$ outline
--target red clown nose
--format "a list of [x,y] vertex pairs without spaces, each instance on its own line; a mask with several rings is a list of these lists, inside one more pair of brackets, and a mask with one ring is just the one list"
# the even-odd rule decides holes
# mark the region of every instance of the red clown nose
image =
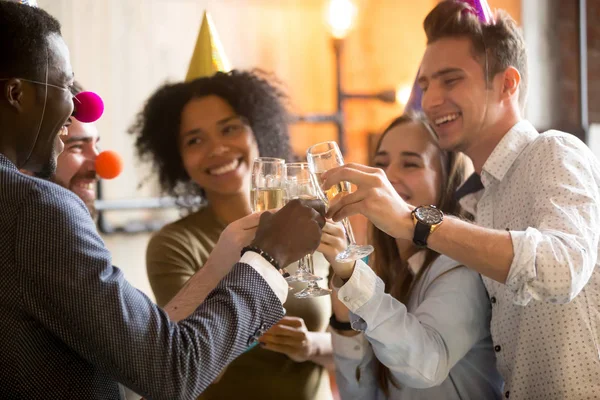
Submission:
[[104,104],[100,96],[93,92],[87,91],[78,93],[74,98],[74,109],[73,116],[79,121],[85,123],[89,123],[97,121],[102,116],[104,109]]
[[112,179],[117,177],[122,172],[123,168],[123,163],[122,159],[118,153],[111,150],[107,150],[102,152],[97,156],[95,164],[96,171],[97,175],[104,179]]

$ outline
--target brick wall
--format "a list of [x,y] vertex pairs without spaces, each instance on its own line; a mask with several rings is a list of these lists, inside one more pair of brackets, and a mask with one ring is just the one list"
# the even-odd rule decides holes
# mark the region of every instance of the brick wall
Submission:
[[588,81],[589,111],[590,123],[595,123],[600,124],[600,24],[597,23],[600,16],[600,0],[587,0],[587,25],[588,55]]
[[[557,81],[561,105],[560,128],[574,133],[580,125],[580,96],[579,77],[580,73],[579,54],[579,25],[578,2],[571,0],[561,0],[555,2],[557,19],[556,24],[560,49],[560,73],[564,78]],[[588,89],[588,101],[589,123],[600,123],[600,27],[597,22],[600,12],[600,0],[587,0],[587,9]]]

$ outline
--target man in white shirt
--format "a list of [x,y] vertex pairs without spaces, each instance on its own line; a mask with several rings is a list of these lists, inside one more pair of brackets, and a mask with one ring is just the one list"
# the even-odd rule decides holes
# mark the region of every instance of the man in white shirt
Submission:
[[[426,205],[409,206],[397,194],[380,170],[359,165],[350,165],[327,172],[323,186],[328,187],[340,181],[352,181],[359,189],[331,205],[327,215],[337,220],[358,213],[364,214],[379,228],[394,237],[408,239],[446,255],[482,274],[492,305],[491,330],[499,369],[505,380],[504,397],[515,399],[593,399],[600,391],[600,275],[597,269],[600,231],[600,165],[589,149],[574,136],[554,130],[540,135],[531,124],[522,118],[526,94],[527,58],[524,42],[513,20],[505,13],[498,13],[491,24],[482,24],[466,4],[444,0],[426,17],[424,27],[429,41],[417,79],[423,92],[422,107],[437,134],[442,148],[466,153],[473,161],[476,172],[459,191],[462,195],[461,204],[475,216],[475,224],[442,215],[441,211]],[[335,272],[342,278],[352,277],[353,268]]]

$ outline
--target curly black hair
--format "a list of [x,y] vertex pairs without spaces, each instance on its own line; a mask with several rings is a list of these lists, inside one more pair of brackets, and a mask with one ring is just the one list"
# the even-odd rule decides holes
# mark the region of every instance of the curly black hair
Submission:
[[54,34],[61,35],[61,24],[53,17],[45,11],[39,8],[11,2],[0,1],[0,59],[0,78],[10,78],[17,77],[29,79],[41,79],[46,65],[48,44],[47,39],[49,35]]
[[190,178],[184,168],[177,141],[180,125],[181,113],[185,105],[193,98],[215,95],[225,100],[237,114],[247,120],[254,133],[258,146],[260,156],[284,158],[289,161],[292,156],[288,131],[289,117],[286,106],[288,99],[276,77],[256,69],[251,71],[234,70],[228,73],[219,72],[210,77],[199,78],[193,81],[163,85],[149,98],[128,132],[136,137],[135,145],[138,157],[142,160],[151,162],[157,167],[159,184],[164,193],[178,197],[193,195],[203,197],[203,192]]

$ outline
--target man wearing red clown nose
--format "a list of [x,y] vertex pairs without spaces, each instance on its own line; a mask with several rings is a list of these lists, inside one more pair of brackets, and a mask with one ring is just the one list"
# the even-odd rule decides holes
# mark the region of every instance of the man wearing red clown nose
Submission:
[[[100,117],[103,111],[103,103],[99,96],[91,92],[85,92],[81,85],[75,81],[71,87],[71,91],[74,96],[75,108],[73,114],[69,119],[66,125],[66,133],[60,136],[65,147],[57,159],[56,171],[50,179],[54,182],[72,191],[84,202],[93,218],[96,219],[96,210],[94,205],[96,198],[96,185],[99,179],[112,179],[120,174],[122,167],[122,161],[116,152],[106,152],[105,156],[112,156],[111,160],[106,159],[103,161],[99,154],[98,143],[100,139],[97,128],[94,122]],[[21,171],[32,176],[42,177],[25,170]],[[112,173],[107,175],[106,170]]]
[[[85,123],[76,118],[77,112],[70,118],[70,122],[67,128],[67,134],[61,138],[65,146],[63,152],[58,156],[56,171],[53,178],[53,181],[70,190],[76,194],[85,204],[93,217],[95,217],[95,213],[94,203],[96,199],[96,185],[98,181],[98,177],[96,171],[96,161],[98,154],[98,143],[100,139],[96,125],[93,122]],[[72,87],[72,92],[75,96],[84,90],[76,81]]]
[[[202,277],[194,276],[163,310],[126,281],[122,272],[111,264],[111,256],[98,234],[88,211],[75,194],[49,181],[21,173],[18,169],[27,169],[37,176],[49,178],[55,173],[57,155],[64,147],[59,134],[65,130],[74,108],[70,87],[74,81],[68,51],[60,32],[60,24],[45,11],[26,5],[0,1],[0,272],[0,384],[3,399],[123,399],[118,382],[149,399],[194,399],[215,379],[228,363],[240,355],[284,315],[283,303],[287,298],[288,285],[278,269],[315,250],[319,246],[325,211],[322,202],[292,201],[276,213],[253,214],[227,226],[207,263],[223,268],[235,263],[230,272],[204,300]],[[242,249],[242,258],[231,259],[232,247]],[[232,264],[225,266],[216,261],[228,254]],[[289,232],[289,219],[294,219],[295,231]]]

